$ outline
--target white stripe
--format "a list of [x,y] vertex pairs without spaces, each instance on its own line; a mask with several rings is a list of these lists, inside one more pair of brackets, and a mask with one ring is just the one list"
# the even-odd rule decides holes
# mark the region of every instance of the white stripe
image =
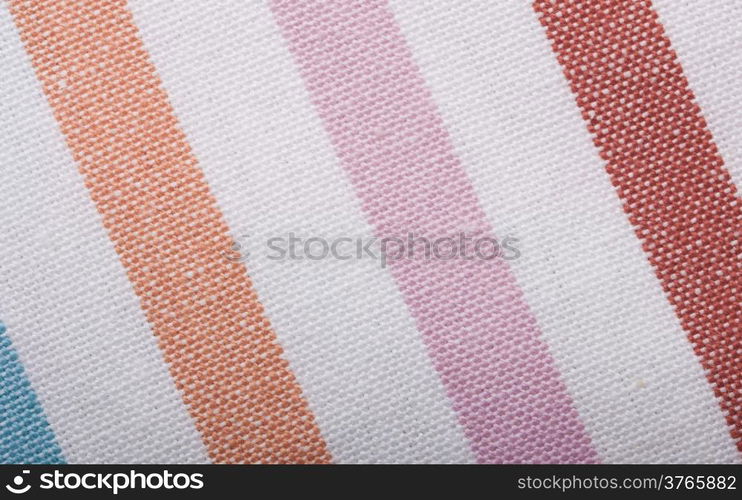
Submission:
[[391,4],[453,136],[454,144],[500,237],[510,235],[520,239],[521,258],[512,262],[514,271],[537,317],[579,411],[604,462],[730,462],[739,459],[719,407],[696,358],[636,238],[600,160],[563,75],[529,1],[513,2],[438,0],[393,0]]
[[653,4],[679,58],[683,69],[722,156],[738,188],[742,185],[742,119],[740,104],[742,100],[742,2],[735,0],[654,0]]
[[0,8],[0,87],[3,93],[0,103],[0,187],[0,218],[4,230],[0,249],[0,307],[10,335],[67,460],[73,463],[176,463],[208,461],[203,444],[172,381],[152,333],[73,160],[49,108],[5,5]]
[[334,154],[295,66],[265,2],[241,0],[196,3],[137,0],[129,2],[146,45],[153,58],[189,140],[235,236],[249,233],[250,256],[246,263],[256,289],[315,414],[336,462],[471,462],[471,452],[413,322],[388,271],[372,260],[271,261],[265,239],[292,231],[304,237],[318,235],[332,238],[369,236],[372,231]]

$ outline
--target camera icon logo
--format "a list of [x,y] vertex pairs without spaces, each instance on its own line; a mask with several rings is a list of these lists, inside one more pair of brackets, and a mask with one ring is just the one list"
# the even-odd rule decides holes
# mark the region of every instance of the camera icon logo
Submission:
[[23,470],[21,475],[17,475],[13,478],[12,485],[10,484],[6,485],[6,489],[12,493],[17,494],[23,494],[29,491],[32,485],[28,484],[24,485],[25,478],[23,475],[29,474],[31,470]]

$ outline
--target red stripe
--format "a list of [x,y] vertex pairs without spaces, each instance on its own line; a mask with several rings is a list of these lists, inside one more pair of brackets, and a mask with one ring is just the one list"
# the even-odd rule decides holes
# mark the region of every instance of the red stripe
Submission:
[[738,448],[742,451],[742,388],[739,381],[742,367],[739,301],[735,294],[741,280],[736,255],[741,216],[736,189],[716,147],[677,58],[650,2],[642,0],[538,0],[533,3],[572,88],[607,170],[662,285],[699,357],[718,398]]

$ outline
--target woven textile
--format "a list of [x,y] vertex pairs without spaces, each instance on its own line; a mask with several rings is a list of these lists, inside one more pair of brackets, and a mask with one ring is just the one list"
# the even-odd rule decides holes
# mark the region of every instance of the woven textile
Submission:
[[742,346],[739,255],[742,128],[738,112],[742,71],[742,5],[737,2],[648,0],[215,0],[210,2],[151,0],[6,0],[0,9],[0,166],[4,236],[0,263],[0,461],[12,463],[739,463],[742,459]]

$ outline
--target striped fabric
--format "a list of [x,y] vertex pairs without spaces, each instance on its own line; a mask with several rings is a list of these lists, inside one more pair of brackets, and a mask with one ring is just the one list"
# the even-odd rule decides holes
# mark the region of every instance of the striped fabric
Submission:
[[[742,5],[735,1],[603,0],[217,0],[209,2],[152,0],[5,0],[0,8],[0,168],[3,239],[0,254],[0,463],[739,463],[742,459],[742,360],[739,184],[742,180],[742,122],[737,111],[742,73]],[[305,255],[267,251],[295,236],[303,238]],[[500,253],[470,257],[467,250],[485,243]],[[312,240],[323,256],[306,255]]]

